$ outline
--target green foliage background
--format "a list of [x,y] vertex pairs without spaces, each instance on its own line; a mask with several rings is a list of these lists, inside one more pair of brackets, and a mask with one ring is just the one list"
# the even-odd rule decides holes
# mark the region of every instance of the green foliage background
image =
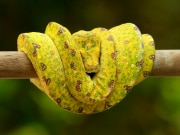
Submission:
[[[111,109],[101,113],[90,115],[79,115],[70,113],[61,109],[57,106],[40,91],[27,80],[22,80],[0,79],[0,135],[75,135],[81,134],[92,135],[120,135],[176,135],[180,134],[180,78],[170,78],[149,78],[134,88],[124,100]],[[140,29],[142,33],[150,33],[155,39],[157,49],[180,49],[179,43],[180,35],[180,0],[138,0],[136,1],[130,0],[59,0],[0,0],[0,36],[1,42],[0,47],[0,51],[16,51],[16,41],[17,37],[20,33],[33,31],[44,32],[46,26],[51,20],[62,24],[68,28],[73,32],[77,31],[81,29],[89,30],[96,27],[101,26],[108,28],[127,22],[135,23]]]

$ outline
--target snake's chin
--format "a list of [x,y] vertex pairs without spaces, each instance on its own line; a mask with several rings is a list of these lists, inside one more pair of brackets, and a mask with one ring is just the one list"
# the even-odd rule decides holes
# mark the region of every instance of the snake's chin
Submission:
[[[98,72],[100,68],[99,64],[95,64],[97,65],[89,65],[85,66],[86,73],[94,73],[94,74]],[[88,67],[87,68],[87,66],[88,66]]]

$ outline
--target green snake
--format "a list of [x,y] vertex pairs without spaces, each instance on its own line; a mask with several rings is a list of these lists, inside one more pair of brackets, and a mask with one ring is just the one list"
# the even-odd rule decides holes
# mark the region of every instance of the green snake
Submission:
[[45,93],[56,103],[62,108],[71,112],[87,114],[100,112],[110,108],[121,101],[127,94],[131,90],[133,86],[139,83],[149,75],[153,66],[155,55],[155,46],[153,38],[148,34],[141,34],[137,26],[131,23],[125,23],[110,29],[102,28],[96,28],[90,31],[79,31],[73,34],[65,27],[55,22],[50,22],[46,28],[45,33],[33,32],[20,34],[17,41],[18,47],[18,51],[23,51],[29,58],[37,74],[38,78],[30,78],[31,82],[34,84]]

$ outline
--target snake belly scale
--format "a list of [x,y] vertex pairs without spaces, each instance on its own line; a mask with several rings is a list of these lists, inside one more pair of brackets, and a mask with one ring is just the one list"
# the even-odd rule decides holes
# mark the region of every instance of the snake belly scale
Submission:
[[[40,89],[45,93],[56,103],[62,108],[71,112],[87,114],[100,112],[110,108],[121,101],[127,94],[131,90],[133,86],[139,83],[149,75],[151,71],[155,57],[155,46],[153,38],[148,34],[141,34],[137,26],[131,23],[126,23],[109,29],[101,28],[96,28],[90,31],[79,31],[73,34],[65,27],[55,22],[50,22],[46,28],[45,33],[33,32],[20,34],[17,41],[18,47],[18,51],[23,51],[29,58],[37,74],[38,78],[30,78],[31,82],[35,84]],[[94,73],[94,77],[91,77],[86,73]]]

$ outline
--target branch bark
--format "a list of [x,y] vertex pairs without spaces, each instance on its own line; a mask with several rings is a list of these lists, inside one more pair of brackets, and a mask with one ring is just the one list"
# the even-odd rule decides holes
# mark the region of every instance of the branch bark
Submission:
[[[14,51],[10,52],[6,51],[4,52],[0,52],[0,78],[5,78],[22,79],[33,78],[37,77],[37,76],[33,67],[31,63],[27,57],[23,52],[18,52]],[[180,50],[157,50],[156,52],[156,56],[154,66],[150,76],[180,76]]]

